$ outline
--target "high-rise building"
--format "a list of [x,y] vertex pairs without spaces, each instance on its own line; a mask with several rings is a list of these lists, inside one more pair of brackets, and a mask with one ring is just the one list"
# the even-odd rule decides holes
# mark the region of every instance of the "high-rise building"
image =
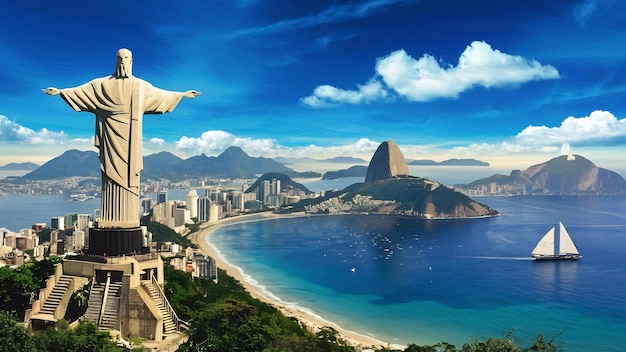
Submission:
[[46,228],[46,223],[37,223],[32,225],[32,230],[35,230],[33,231],[38,232]]
[[281,192],[281,183],[280,179],[272,179],[271,184],[270,194],[273,195],[279,195]]
[[76,213],[68,213],[65,215],[64,222],[66,227],[75,227],[78,221],[78,214]]
[[264,180],[259,185],[257,191],[257,199],[261,201],[264,204],[266,202],[266,198],[270,193],[270,183],[268,180]]
[[63,230],[64,228],[64,222],[65,218],[64,217],[56,216],[51,218],[51,227],[52,229]]
[[236,191],[232,192],[232,206],[233,208],[238,210],[239,211],[244,211],[245,202],[244,193],[240,191]]
[[197,193],[195,189],[191,189],[193,190],[190,190],[186,198],[186,209],[189,210],[191,219],[192,218],[197,218],[198,216],[198,200],[199,198]]
[[157,204],[163,203],[167,202],[167,190],[162,190],[164,191],[159,191],[157,194]]
[[222,207],[214,203],[213,202],[210,206],[209,218],[208,221],[209,223],[213,223],[217,222],[220,218],[221,217],[220,215]]
[[205,196],[204,197],[200,197],[198,200],[198,221],[201,222],[205,222],[209,221],[211,202],[210,198],[209,198]]
[[91,220],[90,219],[90,215],[88,214],[77,214],[77,220],[75,228],[75,230],[86,232],[88,232],[90,225]]
[[142,213],[144,214],[148,214],[152,208],[153,206],[154,200],[151,198],[145,198],[143,199],[142,200]]

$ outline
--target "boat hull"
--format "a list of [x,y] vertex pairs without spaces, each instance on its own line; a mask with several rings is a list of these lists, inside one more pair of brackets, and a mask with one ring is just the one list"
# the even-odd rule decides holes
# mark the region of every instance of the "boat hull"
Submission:
[[579,255],[572,254],[568,254],[566,255],[549,255],[533,256],[533,260],[543,261],[550,260],[577,260],[581,258],[583,256]]

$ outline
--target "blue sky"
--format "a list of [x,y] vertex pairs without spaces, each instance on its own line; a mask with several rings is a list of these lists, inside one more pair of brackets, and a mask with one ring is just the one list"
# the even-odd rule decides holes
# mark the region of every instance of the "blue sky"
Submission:
[[351,155],[369,160],[379,143],[393,139],[409,159],[477,158],[504,168],[524,168],[556,156],[568,148],[609,169],[625,169],[626,102],[626,2],[605,0],[501,1],[464,0],[262,1],[253,0],[115,1],[3,1],[0,5],[0,163],[28,161],[42,163],[69,149],[93,150],[94,115],[74,112],[61,98],[41,94],[42,87],[70,88],[113,72],[116,50],[125,47],[134,52],[133,74],[163,89],[183,91],[193,88],[204,93],[199,98],[183,100],[173,113],[144,117],[144,153],[149,154],[166,150],[184,158],[202,153],[215,156],[231,145],[241,146],[250,156],[323,158]]

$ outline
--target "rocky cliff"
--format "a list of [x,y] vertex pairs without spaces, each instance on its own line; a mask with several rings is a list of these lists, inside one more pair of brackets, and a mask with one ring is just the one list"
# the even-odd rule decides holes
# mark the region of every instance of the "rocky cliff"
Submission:
[[579,155],[562,155],[546,162],[531,166],[525,170],[513,170],[509,176],[501,175],[494,175],[490,177],[472,182],[467,188],[494,183],[498,185],[509,185],[515,187],[524,187],[528,193],[538,193],[560,195],[599,194],[626,194],[626,180],[620,175],[612,171],[597,166],[589,160]]
[[385,141],[378,147],[371,160],[367,170],[365,182],[373,182],[379,180],[384,180],[390,178],[398,178],[405,177],[409,175],[408,165],[404,156],[395,142],[391,141]]

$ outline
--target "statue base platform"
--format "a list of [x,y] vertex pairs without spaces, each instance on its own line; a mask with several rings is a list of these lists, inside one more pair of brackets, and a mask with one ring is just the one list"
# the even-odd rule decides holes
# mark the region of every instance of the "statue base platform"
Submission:
[[141,226],[134,228],[89,228],[89,246],[87,252],[88,254],[99,255],[116,256],[128,254],[139,254],[143,253],[143,236]]

